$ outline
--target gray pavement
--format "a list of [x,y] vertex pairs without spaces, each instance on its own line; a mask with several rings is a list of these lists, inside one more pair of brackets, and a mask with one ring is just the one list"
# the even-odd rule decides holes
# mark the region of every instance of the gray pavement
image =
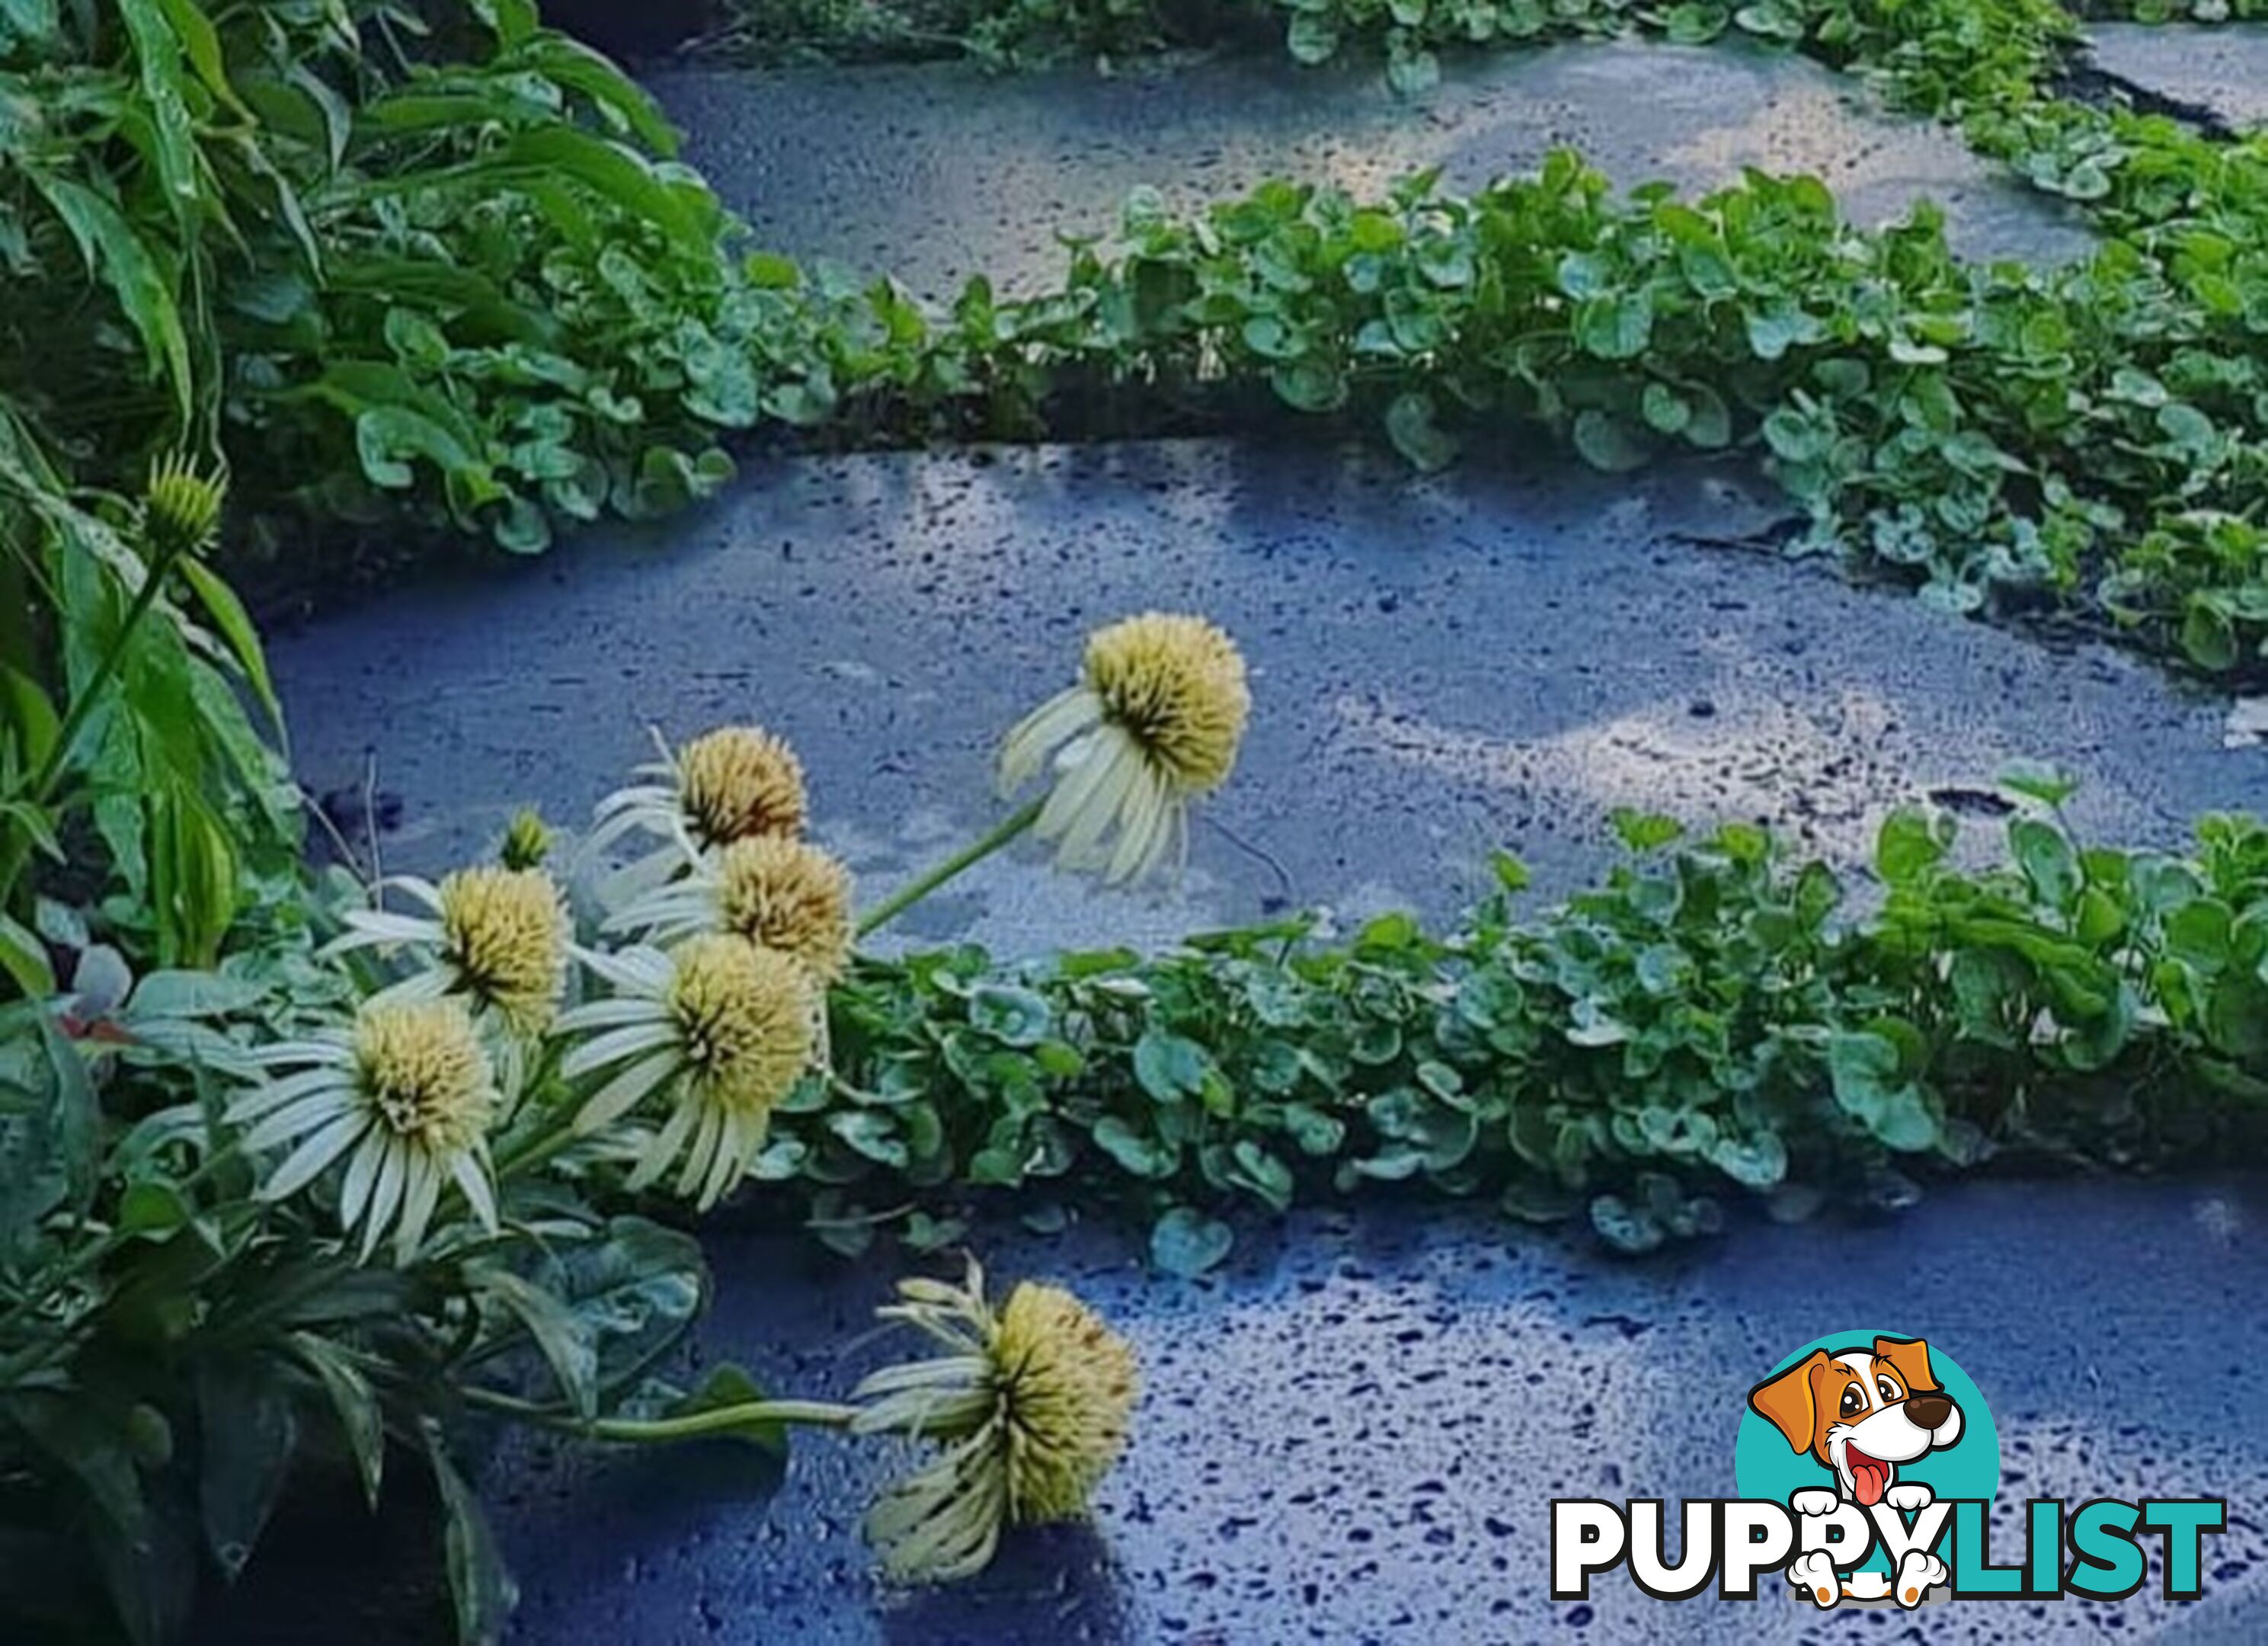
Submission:
[[769,247],[899,277],[924,297],[947,298],[976,272],[1009,292],[1053,284],[1067,261],[1057,234],[1108,235],[1129,190],[1150,184],[1178,209],[1195,210],[1278,174],[1375,195],[1407,172],[1439,165],[1448,185],[1469,190],[1571,145],[1624,187],[1665,178],[1692,189],[1737,182],[1745,166],[1820,175],[1860,225],[1892,219],[1924,196],[1947,207],[1954,244],[1967,255],[2052,262],[2082,255],[2089,241],[2076,218],[2048,197],[2021,188],[1970,151],[1955,131],[1892,118],[1855,82],[1807,59],[1726,43],[1705,48],[1620,42],[1570,44],[1452,62],[1439,89],[1412,102],[1388,92],[1373,65],[1304,70],[1276,56],[1128,65],[1110,78],[1080,67],[1042,75],[994,76],[964,64],[762,73],[674,69],[655,73],[651,86],[688,135],[688,154]]
[[[799,1441],[777,1496],[756,1498],[697,1454],[627,1457],[544,1444],[507,1454],[491,1477],[511,1506],[503,1537],[526,1597],[511,1639],[534,1646],[1057,1646],[1057,1642],[1488,1646],[1541,1641],[2256,1642],[2263,1637],[2268,1481],[2268,1202],[2253,1185],[1996,1184],[1948,1190],[1893,1223],[1741,1227],[1719,1243],[1642,1263],[1604,1261],[1563,1241],[1462,1213],[1309,1211],[1250,1236],[1223,1272],[1197,1283],[1145,1277],[1123,1238],[1091,1229],[1051,1241],[990,1229],[982,1244],[997,1276],[1054,1275],[1100,1306],[1143,1354],[1146,1389],[1131,1450],[1100,1494],[1093,1526],[1013,1539],[999,1566],[967,1589],[900,1598],[878,1588],[856,1526],[866,1501],[901,1461],[821,1436]],[[1614,1571],[1580,1604],[1549,1598],[1550,1498],[1733,1495],[1732,1446],[1747,1390],[1784,1355],[1823,1333],[1881,1327],[1921,1335],[1974,1378],[1999,1428],[2002,1476],[1993,1558],[2019,1559],[2023,1499],[2225,1495],[2231,1529],[2205,1544],[2205,1598],[2186,1605],[2161,1599],[2157,1570],[2129,1602],[1961,1603],[1824,1616],[1769,1585],[1755,1602],[1654,1602]],[[701,1340],[709,1356],[740,1359],[768,1389],[829,1396],[908,1345],[861,1340],[896,1271],[888,1260],[821,1266],[792,1244],[724,1232],[709,1243],[720,1273],[763,1279],[726,1288]]]
[[402,589],[271,643],[303,779],[318,790],[357,785],[368,755],[404,812],[385,850],[392,867],[437,870],[482,851],[522,801],[571,823],[650,750],[649,724],[681,739],[720,720],[753,716],[792,738],[810,768],[818,826],[874,893],[972,837],[1000,815],[987,786],[990,750],[1015,718],[1071,680],[1086,630],[1147,606],[1207,612],[1239,638],[1255,670],[1256,715],[1239,771],[1204,816],[1179,898],[1096,894],[1021,857],[995,860],[905,923],[924,938],[967,934],[1006,948],[1146,940],[1318,904],[1353,915],[1403,905],[1444,916],[1487,883],[1491,848],[1518,851],[1555,894],[1597,871],[1615,807],[1775,822],[1800,845],[1859,863],[1887,810],[1933,793],[1980,811],[1995,773],[2021,757],[2061,763],[2086,778],[2076,816],[2098,838],[2175,843],[2197,813],[2220,806],[2268,809],[2268,758],[2222,746],[2228,705],[2106,646],[2053,649],[2021,633],[1940,615],[1899,592],[1850,586],[1830,566],[1690,543],[1754,532],[1778,512],[1736,468],[1694,464],[1609,480],[1545,447],[1492,454],[1429,480],[1379,450],[1184,443],[783,460],[754,465],[720,504],[655,534],[605,528],[530,562]]
[[2145,91],[2187,107],[2208,112],[2237,130],[2268,123],[2268,24],[2255,23],[2212,26],[2181,23],[2155,25],[2103,23],[2088,25],[2089,55],[2095,65]]

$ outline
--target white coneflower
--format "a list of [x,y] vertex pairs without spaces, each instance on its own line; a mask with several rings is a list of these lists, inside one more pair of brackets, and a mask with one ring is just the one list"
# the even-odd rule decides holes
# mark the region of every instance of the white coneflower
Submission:
[[497,1222],[486,1139],[501,1102],[489,1056],[464,1005],[453,1000],[364,1003],[349,1025],[303,1040],[257,1049],[252,1055],[263,1068],[296,1071],[271,1079],[230,1106],[227,1120],[247,1128],[241,1146],[253,1155],[289,1143],[291,1150],[260,1183],[259,1197],[272,1201],[293,1195],[343,1158],[338,1196],[339,1222],[350,1236],[359,1226],[365,1260],[391,1228],[397,1262],[408,1264],[422,1245],[444,1187],[453,1184],[482,1224],[493,1232]]
[[867,1517],[868,1533],[883,1554],[886,1573],[901,1582],[946,1581],[971,1575],[990,1562],[1003,1527],[1076,1518],[1126,1446],[1139,1386],[1138,1365],[1132,1347],[1072,1294],[1055,1286],[1021,1282],[996,1312],[985,1300],[982,1271],[972,1258],[962,1288],[920,1279],[900,1283],[901,1303],[878,1312],[915,1325],[949,1351],[940,1358],[890,1368],[865,1379],[852,1398],[868,1403],[850,1424],[853,1432],[902,1434],[940,1448],[936,1461],[887,1492]]
[[1088,637],[1080,683],[1043,705],[1012,729],[998,753],[998,783],[1003,796],[1012,795],[1041,775],[1053,755],[1053,784],[1034,828],[1040,839],[1057,843],[1058,864],[1074,871],[1098,872],[1111,884],[1138,880],[1163,863],[1186,859],[1189,801],[1220,786],[1233,769],[1251,707],[1243,660],[1224,631],[1200,617],[1151,613],[1111,624]]
[[623,908],[607,923],[608,931],[635,933],[663,945],[699,931],[722,931],[793,957],[823,986],[839,979],[848,963],[853,941],[851,880],[844,867],[823,850],[801,841],[761,837],[735,842],[700,862],[688,875]]
[[585,1135],[605,1129],[652,1099],[667,1113],[640,1149],[629,1186],[643,1189],[682,1157],[674,1191],[707,1209],[741,1178],[765,1142],[770,1114],[813,1062],[815,988],[805,969],[788,957],[728,934],[695,935],[670,955],[646,947],[583,957],[618,993],[563,1012],[556,1028],[560,1037],[584,1037],[561,1059],[561,1074],[570,1080],[613,1070],[608,1079],[582,1102],[575,1129]]
[[430,952],[431,966],[385,992],[385,1000],[406,1000],[462,995],[482,1014],[491,1014],[514,1036],[540,1036],[556,1011],[565,978],[571,921],[557,886],[542,868],[483,866],[453,872],[438,885],[414,876],[395,877],[386,883],[431,912],[423,916],[374,910],[348,912],[343,918],[349,931],[322,951],[329,956],[365,947],[407,943]]
[[659,837],[676,849],[660,855],[682,860],[747,838],[800,837],[807,818],[807,802],[802,766],[788,743],[760,727],[747,725],[718,727],[672,751],[665,749],[661,760],[637,769],[644,779],[606,796],[595,809],[593,829],[583,847],[585,853],[602,853],[627,834],[640,832]]

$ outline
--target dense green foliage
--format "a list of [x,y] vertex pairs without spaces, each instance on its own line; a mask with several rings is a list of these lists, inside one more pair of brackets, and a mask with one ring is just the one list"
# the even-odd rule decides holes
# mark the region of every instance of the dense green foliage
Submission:
[[203,552],[161,559],[137,535],[144,473],[166,453],[235,472],[232,560],[305,560],[311,524],[334,562],[355,527],[450,524],[524,550],[548,543],[553,520],[665,509],[711,489],[731,469],[714,436],[759,415],[752,373],[765,301],[727,262],[722,215],[704,185],[666,159],[674,139],[642,92],[586,48],[536,27],[529,0],[457,6],[261,4],[209,13],[192,0],[122,0],[120,4],[0,8],[0,956],[23,987],[46,986],[45,963],[22,922],[25,867],[93,834],[108,862],[114,926],[166,963],[209,961],[233,920],[287,887],[298,841],[296,807],[261,740],[278,732],[254,627]]
[[[466,1405],[542,1397],[525,1412],[539,1420],[659,1419],[755,1396],[743,1373],[723,1368],[699,1391],[673,1386],[661,1359],[704,1308],[710,1279],[692,1236],[597,1208],[549,1163],[540,1127],[525,1124],[497,1147],[500,1233],[451,1206],[414,1263],[369,1263],[335,1235],[335,1212],[308,1196],[263,1198],[247,1129],[225,1118],[229,1098],[258,1077],[253,1046],[335,1022],[367,986],[351,971],[315,956],[313,910],[211,971],[157,970],[136,978],[121,956],[52,906],[45,921],[71,983],[61,1000],[0,1005],[0,1633],[12,1642],[162,1642],[181,1631],[210,1574],[234,1581],[289,1489],[328,1483],[377,1501],[410,1470],[438,1480],[459,1635],[467,1643],[495,1641],[511,1606],[511,1586],[451,1450]],[[777,1449],[777,1430],[755,1426],[739,1437]]]
[[[1669,819],[1625,815],[1617,824],[1632,857],[1599,888],[1539,916],[1517,914],[1508,890],[1442,937],[1393,914],[1341,941],[1322,941],[1307,922],[1209,937],[1155,958],[1122,951],[1005,962],[968,948],[864,964],[835,999],[843,1093],[781,1128],[766,1168],[813,1186],[821,1230],[858,1238],[873,1206],[918,1199],[924,1238],[962,1185],[1012,1185],[1062,1207],[1092,1207],[1103,1185],[1157,1222],[1152,1251],[1168,1267],[1205,1266],[1228,1247],[1219,1207],[1246,1202],[1281,1211],[1298,1192],[1384,1181],[1497,1199],[1513,1214],[1543,1222],[1585,1212],[1608,1241],[1634,1251],[1717,1226],[1716,1194],[1764,1194],[1782,1214],[1819,1202],[1904,1204],[1918,1178],[2000,1159],[2144,1165],[2257,1147],[2268,1098],[2268,830],[2245,817],[2208,818],[2190,856],[2086,846],[2044,806],[2012,819],[2002,866],[1975,873],[1957,866],[1949,816],[1900,812],[1884,824],[1874,860],[1881,906],[1854,913],[1838,876],[1822,863],[1789,861],[1764,830],[1742,823],[1683,845]],[[2067,785],[2030,782],[2038,801],[2058,801]],[[1525,879],[1507,858],[1498,867],[1509,889]]]

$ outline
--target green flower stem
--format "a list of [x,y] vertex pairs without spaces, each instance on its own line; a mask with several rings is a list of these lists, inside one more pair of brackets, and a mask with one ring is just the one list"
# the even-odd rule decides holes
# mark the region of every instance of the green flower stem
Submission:
[[[47,755],[19,797],[33,808],[43,807],[68,765],[69,759],[92,712],[106,694],[138,628],[158,598],[181,550],[162,551],[146,568],[146,574],[119,628],[82,690],[73,696]],[[31,834],[18,829],[0,847],[0,908],[7,904],[33,847]]]
[[147,569],[144,582],[128,609],[119,629],[82,690],[74,697],[46,758],[32,780],[27,797],[35,804],[43,802],[58,779],[85,724],[121,665],[136,631],[158,597],[181,550],[163,550]]
[[562,1104],[560,1113],[548,1126],[527,1138],[495,1163],[494,1174],[498,1180],[545,1165],[579,1139],[574,1129],[575,1104]]
[[976,863],[996,853],[1031,828],[1039,820],[1045,798],[1029,803],[981,838],[898,890],[863,917],[856,930],[860,938],[866,937]]
[[646,1420],[612,1418],[585,1420],[568,1413],[487,1389],[468,1386],[464,1392],[468,1403],[495,1413],[589,1437],[625,1443],[655,1443],[696,1438],[763,1423],[844,1428],[861,1413],[858,1406],[818,1401],[769,1400],[740,1403],[670,1418]]

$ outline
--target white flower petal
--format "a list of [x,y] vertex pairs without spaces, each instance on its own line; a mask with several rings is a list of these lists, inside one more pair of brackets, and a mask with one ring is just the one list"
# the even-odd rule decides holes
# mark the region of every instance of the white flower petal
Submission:
[[410,1151],[403,1198],[403,1210],[394,1242],[394,1255],[397,1266],[411,1263],[423,1242],[438,1200],[442,1181],[441,1170],[432,1155],[420,1149]]
[[350,1089],[353,1083],[352,1071],[326,1065],[266,1082],[234,1100],[223,1117],[229,1124],[242,1126],[268,1112],[321,1089]]
[[261,1186],[258,1198],[270,1201],[285,1198],[312,1180],[344,1152],[372,1122],[371,1117],[358,1109],[341,1115],[307,1137]]
[[374,1126],[366,1134],[350,1159],[342,1182],[339,1214],[342,1224],[350,1230],[359,1223],[368,1205],[379,1165],[387,1151],[391,1133],[383,1126]]
[[475,1214],[489,1232],[495,1233],[498,1227],[497,1211],[485,1163],[470,1151],[457,1155],[452,1163],[452,1177]]
[[561,1061],[560,1071],[563,1077],[572,1079],[636,1054],[670,1046],[677,1041],[680,1032],[674,1022],[664,1021],[637,1023],[604,1032],[574,1046]]
[[674,1052],[665,1052],[629,1065],[588,1098],[575,1118],[574,1130],[585,1136],[615,1123],[676,1071],[680,1064]]
[[366,1263],[392,1221],[400,1205],[410,1146],[398,1134],[389,1133],[377,1182],[365,1214],[366,1222],[360,1259]]
[[634,1022],[657,1020],[659,1011],[657,1002],[641,996],[606,998],[579,1005],[560,1014],[554,1023],[554,1036],[571,1036],[599,1029],[618,1027]]
[[998,758],[997,788],[1003,799],[1012,795],[1040,774],[1050,752],[1059,744],[1081,733],[1101,718],[1103,707],[1097,695],[1084,687],[1074,687],[1055,696],[1017,725],[1004,742]]
[[689,1099],[680,1103],[659,1133],[650,1142],[626,1185],[633,1192],[650,1185],[676,1156],[694,1123],[699,1105]]
[[342,1114],[363,1113],[360,1103],[350,1088],[342,1085],[309,1094],[274,1110],[243,1135],[242,1146],[247,1153],[258,1153],[303,1135]]
[[715,1104],[700,1105],[700,1116],[691,1148],[687,1152],[675,1190],[679,1198],[689,1198],[699,1182],[705,1177],[715,1157],[724,1119],[722,1109]]

